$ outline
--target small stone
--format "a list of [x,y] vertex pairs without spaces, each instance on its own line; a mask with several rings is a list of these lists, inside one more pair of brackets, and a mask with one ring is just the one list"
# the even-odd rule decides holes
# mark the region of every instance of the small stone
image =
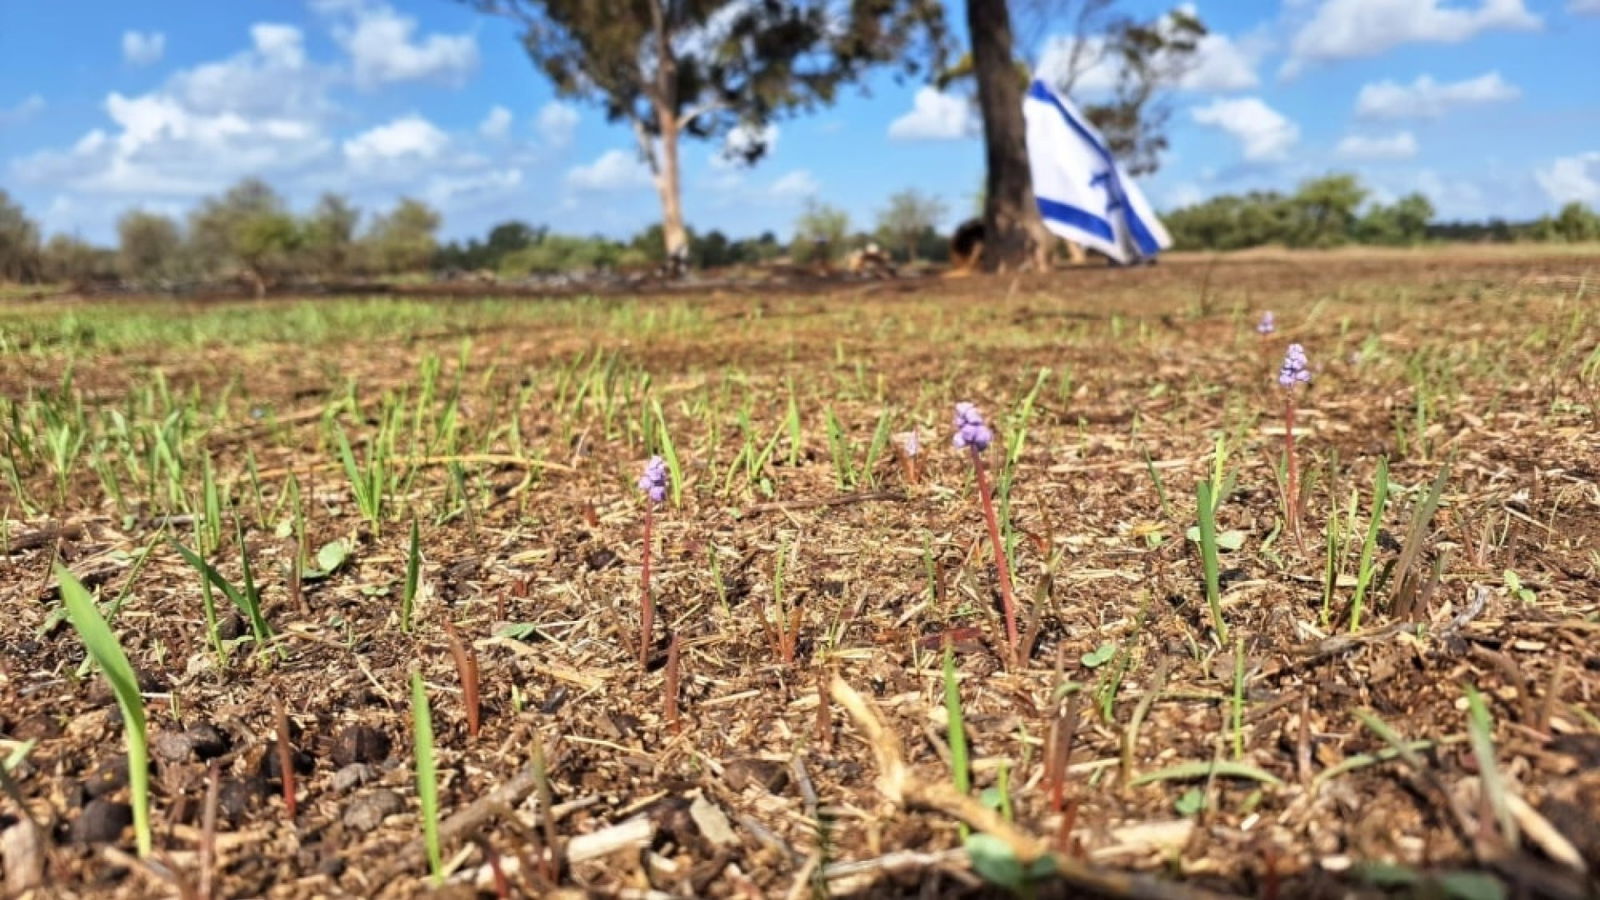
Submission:
[[113,792],[127,785],[128,781],[128,761],[126,755],[117,755],[105,761],[86,777],[83,783],[84,790],[88,797],[97,798]]
[[212,724],[204,722],[196,722],[188,727],[185,732],[192,745],[194,754],[203,761],[220,756],[228,751],[231,742],[226,734]]
[[769,792],[776,793],[781,792],[786,785],[789,777],[787,766],[780,762],[753,757],[736,759],[724,764],[724,781],[735,791],[743,791],[748,785],[758,785]]
[[363,795],[352,801],[343,814],[342,821],[349,828],[358,832],[369,832],[378,828],[386,817],[405,811],[405,800],[393,790],[381,789],[371,793]]
[[71,836],[74,841],[85,844],[114,842],[119,839],[124,829],[133,824],[133,813],[130,805],[100,797],[87,804],[71,827]]
[[362,763],[352,763],[337,770],[331,778],[331,789],[337,793],[343,793],[375,779],[378,773],[372,766]]
[[334,856],[323,859],[320,863],[317,868],[320,874],[333,878],[338,878],[343,874],[347,867],[346,862],[341,857]]
[[[266,749],[258,765],[257,774],[272,782],[281,780],[281,761],[277,741],[271,741],[266,745]],[[296,774],[309,775],[315,770],[315,761],[309,752],[295,748],[290,752],[291,764]]]
[[22,719],[11,729],[10,736],[14,739],[20,741],[37,740],[41,741],[53,739],[60,736],[62,730],[61,723],[53,716],[42,714],[33,714]]
[[247,626],[242,616],[237,613],[232,613],[218,625],[218,636],[225,641],[235,640],[247,633]]
[[586,554],[585,561],[587,568],[592,571],[601,571],[619,566],[623,563],[620,557],[613,551],[607,548],[601,548]]
[[244,822],[253,808],[266,791],[266,784],[264,780],[257,777],[239,779],[234,778],[223,781],[219,788],[218,808],[224,820],[236,827]]
[[167,762],[174,763],[182,763],[189,759],[194,749],[192,741],[185,733],[169,731],[160,731],[152,738],[150,744],[155,756]]
[[43,835],[31,822],[20,821],[0,833],[0,867],[4,868],[6,895],[18,897],[42,884],[45,867],[45,851]]
[[347,766],[354,763],[378,763],[387,758],[391,749],[391,740],[383,730],[367,725],[351,725],[342,730],[335,741],[332,753],[333,761],[340,766]]

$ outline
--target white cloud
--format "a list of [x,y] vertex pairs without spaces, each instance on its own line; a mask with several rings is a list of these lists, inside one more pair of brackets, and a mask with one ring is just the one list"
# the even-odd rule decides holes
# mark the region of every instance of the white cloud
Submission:
[[1549,166],[1535,168],[1535,181],[1557,205],[1576,201],[1592,205],[1600,205],[1600,150],[1556,159]]
[[324,114],[332,108],[325,94],[334,74],[330,70],[310,64],[305,54],[303,33],[294,26],[271,23],[254,23],[250,28],[252,48],[220,61],[204,63],[172,75],[162,92],[178,99],[186,107],[204,115],[231,112],[248,116],[289,116],[306,119]]
[[103,102],[108,124],[91,129],[68,148],[44,150],[12,161],[9,173],[23,182],[81,194],[83,209],[110,212],[106,194],[146,204],[213,192],[248,174],[279,180],[317,163],[325,166],[335,146],[323,130],[333,108],[326,94],[334,73],[307,61],[299,28],[258,22],[250,28],[250,48],[223,59],[176,72],[154,91],[131,96],[112,91]]
[[160,32],[142,32],[135,30],[129,30],[122,33],[121,44],[124,60],[131,64],[141,66],[154,64],[164,56],[166,36]]
[[1239,140],[1245,160],[1254,162],[1275,161],[1285,158],[1290,148],[1298,141],[1299,130],[1297,125],[1256,97],[1233,99],[1218,99],[1205,106],[1194,108],[1190,113],[1197,123],[1218,128]]
[[[1194,55],[1183,63],[1185,67],[1177,85],[1180,90],[1198,93],[1220,93],[1253,89],[1261,83],[1256,71],[1261,60],[1272,47],[1264,29],[1237,38],[1218,32],[1206,33],[1197,43]],[[1064,83],[1075,65],[1079,70],[1071,85],[1074,96],[1091,96],[1111,92],[1122,80],[1121,68],[1113,54],[1108,54],[1105,39],[1100,35],[1087,36],[1081,44],[1075,36],[1057,34],[1046,39],[1041,49],[1038,76],[1058,85]],[[1201,15],[1194,4],[1184,3],[1177,8],[1192,17]],[[1151,62],[1158,67],[1173,65],[1174,60],[1159,58]],[[1074,48],[1081,46],[1076,61],[1072,60]]]
[[66,186],[79,191],[116,194],[196,195],[220,188],[225,182],[249,174],[265,174],[298,166],[325,153],[329,145],[315,122],[287,117],[248,117],[231,111],[212,114],[197,111],[172,94],[157,92],[131,97],[114,92],[106,98],[106,112],[116,127],[115,133],[93,128],[68,151],[44,151],[12,162],[13,172],[25,182]]
[[580,118],[579,112],[574,106],[560,101],[548,101],[538,112],[535,125],[537,133],[544,144],[552,149],[563,149],[571,144]]
[[786,199],[801,198],[813,196],[820,191],[820,184],[813,174],[807,170],[799,169],[788,173],[774,181],[769,189],[769,193],[776,198]]
[[1192,182],[1184,182],[1175,186],[1164,194],[1165,209],[1171,210],[1194,205],[1199,203],[1205,199],[1205,193],[1200,186]]
[[979,132],[979,120],[971,102],[965,97],[943,93],[931,87],[921,87],[914,97],[912,110],[893,120],[888,129],[888,137],[897,140],[954,140],[973,137]]
[[1341,140],[1334,151],[1336,155],[1343,158],[1355,160],[1401,160],[1415,157],[1419,150],[1417,142],[1413,134],[1407,131],[1403,131],[1387,137],[1357,135],[1348,135]]
[[1521,96],[1520,90],[1503,79],[1497,70],[1480,76],[1455,82],[1438,82],[1428,75],[1422,75],[1408,85],[1389,80],[1363,85],[1358,95],[1355,109],[1358,116],[1371,119],[1389,119],[1438,117],[1453,107],[1513,100]]
[[36,93],[30,95],[11,108],[0,108],[0,127],[19,125],[29,121],[47,106],[46,102],[42,96]]
[[[1484,191],[1473,181],[1456,176],[1447,179],[1431,169],[1424,169],[1412,176],[1408,176],[1404,187],[1393,192],[1397,194],[1419,192],[1426,196],[1434,206],[1440,219],[1482,219],[1490,215],[1509,216],[1519,215],[1517,210],[1501,206],[1493,209],[1485,202]],[[1505,193],[1503,182],[1494,193],[1503,198]]]
[[492,107],[479,126],[479,131],[483,136],[491,138],[501,138],[507,134],[512,123],[513,116],[509,110],[503,106],[497,105]]
[[456,205],[463,200],[497,196],[517,188],[523,183],[523,172],[518,167],[500,168],[472,174],[439,176],[432,179],[425,191],[426,198],[437,207],[446,207]]
[[435,159],[449,144],[449,137],[426,118],[413,114],[370,129],[343,143],[343,151],[346,158],[355,166],[367,166],[385,161],[411,157],[423,159]]
[[1260,82],[1256,69],[1267,48],[1263,40],[1253,38],[1238,42],[1221,33],[1208,33],[1197,43],[1194,66],[1184,74],[1179,83],[1180,89],[1201,93],[1231,92],[1256,88]]
[[780,133],[777,125],[769,124],[759,128],[751,128],[740,123],[730,130],[724,138],[721,152],[710,157],[710,165],[714,168],[731,168],[744,166],[744,156],[758,144],[764,148],[763,152],[769,154],[775,151]]
[[1460,43],[1488,30],[1536,30],[1543,25],[1540,18],[1527,10],[1523,0],[1479,0],[1473,7],[1442,6],[1442,0],[1324,0],[1292,38],[1289,60],[1284,64],[1283,75],[1294,76],[1309,63],[1372,56],[1406,43]]
[[479,62],[476,38],[471,34],[415,36],[418,24],[416,18],[399,13],[386,3],[366,0],[335,0],[312,4],[319,12],[345,19],[333,29],[334,37],[350,56],[357,85],[369,89],[388,83],[422,80],[431,80],[459,86]]
[[611,149],[589,164],[572,167],[565,175],[566,184],[574,188],[587,191],[617,191],[637,188],[651,184],[650,173],[638,154],[618,149]]
[[253,43],[257,53],[269,63],[286,68],[301,68],[305,62],[302,30],[294,26],[272,23],[255,23],[250,29]]

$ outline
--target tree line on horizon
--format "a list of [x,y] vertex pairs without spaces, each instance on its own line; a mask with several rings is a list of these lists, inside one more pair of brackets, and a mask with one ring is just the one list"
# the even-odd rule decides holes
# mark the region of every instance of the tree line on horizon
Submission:
[[[331,194],[306,216],[294,217],[266,184],[251,182],[204,202],[184,226],[151,213],[129,213],[119,225],[119,247],[113,255],[66,235],[42,244],[19,210],[8,214],[11,232],[1,234],[0,278],[41,277],[45,271],[99,272],[145,278],[213,273],[217,265],[231,265],[257,286],[311,266],[324,273],[394,273],[444,265],[525,263],[528,271],[671,260],[672,269],[770,259],[777,239],[734,240],[715,232],[696,236],[685,222],[678,146],[684,138],[722,142],[726,156],[752,163],[765,154],[771,123],[834,103],[842,90],[881,70],[965,93],[980,114],[985,152],[982,264],[988,270],[1025,270],[1037,258],[1033,249],[1049,239],[1034,205],[1022,109],[1022,95],[1034,73],[1077,101],[1119,162],[1134,176],[1156,172],[1166,147],[1171,94],[1194,67],[1207,28],[1187,3],[1162,12],[1129,14],[1114,0],[963,0],[968,47],[954,39],[945,0],[877,0],[840,6],[830,0],[697,0],[623,0],[622,5],[579,0],[459,0],[485,14],[510,21],[531,62],[561,96],[596,103],[610,121],[630,126],[662,207],[655,243],[557,235],[534,227],[503,232],[498,243],[437,246],[438,212],[410,198],[356,230],[359,217],[344,199]],[[1428,222],[1433,207],[1418,195],[1364,209],[1365,190],[1332,177],[1310,181],[1289,195],[1269,192],[1217,198],[1171,213],[1179,246],[1226,248],[1273,242],[1316,247],[1351,241],[1399,244],[1447,234]],[[1573,204],[1548,221],[1454,226],[1451,237],[1586,240],[1595,222],[1587,208]],[[830,208],[815,208],[802,223],[813,237],[795,256],[833,255],[857,238]],[[893,229],[887,244],[905,256],[940,252],[925,233]],[[1075,90],[1089,72],[1112,75],[1092,93]],[[498,252],[510,238],[528,245]],[[1046,60],[1049,46],[1066,51]]]
[[1482,222],[1437,222],[1433,203],[1421,192],[1411,192],[1389,203],[1377,202],[1354,174],[1336,173],[1304,180],[1292,192],[1266,191],[1220,195],[1168,212],[1162,217],[1177,249],[1232,250],[1269,245],[1297,248],[1327,248],[1344,245],[1411,246],[1430,241],[1509,242],[1583,242],[1600,240],[1600,215],[1577,201],[1566,204],[1558,213],[1516,223],[1495,217]]
[[[0,188],[0,281],[31,283],[120,284],[143,288],[162,288],[239,279],[261,294],[270,286],[292,283],[321,283],[427,275],[470,276],[485,273],[508,279],[568,273],[647,269],[667,263],[662,223],[654,224],[625,239],[556,233],[547,226],[512,220],[496,223],[484,237],[442,242],[437,235],[443,217],[425,202],[402,196],[391,210],[368,216],[341,194],[325,193],[305,213],[296,214],[282,196],[264,181],[248,177],[220,194],[203,198],[182,218],[140,209],[128,210],[117,219],[115,246],[100,246],[63,232],[44,239],[36,222]],[[900,260],[942,260],[947,254],[946,237],[940,227],[945,207],[937,199],[910,188],[891,196],[870,231],[853,231],[846,212],[812,200],[796,222],[794,239],[785,242],[770,230],[748,238],[732,238],[716,229],[701,233],[685,226],[687,263],[698,269],[756,265],[787,258],[800,262],[836,261],[850,250],[876,243]]]
[[[36,223],[0,188],[0,281],[121,285],[156,288],[238,279],[260,292],[273,285],[480,274],[511,280],[548,275],[662,268],[668,261],[662,223],[655,223],[627,238],[565,234],[519,220],[498,222],[481,238],[439,241],[440,214],[422,201],[403,197],[390,210],[368,216],[342,195],[325,193],[305,213],[295,214],[281,195],[260,179],[245,179],[222,193],[201,199],[182,219],[136,208],[118,218],[116,244],[107,248],[61,232],[44,240]],[[1269,245],[1322,248],[1351,244],[1405,246],[1434,241],[1515,242],[1579,242],[1600,240],[1600,214],[1575,201],[1554,214],[1525,221],[1439,222],[1430,199],[1417,191],[1387,203],[1376,202],[1354,174],[1336,173],[1304,181],[1291,192],[1265,191],[1220,195],[1163,214],[1176,249],[1232,250]],[[717,229],[700,232],[685,224],[683,260],[697,270],[776,263],[837,263],[852,251],[872,246],[899,263],[947,261],[946,207],[941,201],[913,188],[890,195],[869,229],[855,227],[844,209],[812,199],[794,222],[792,239],[784,241],[772,231],[735,239]]]

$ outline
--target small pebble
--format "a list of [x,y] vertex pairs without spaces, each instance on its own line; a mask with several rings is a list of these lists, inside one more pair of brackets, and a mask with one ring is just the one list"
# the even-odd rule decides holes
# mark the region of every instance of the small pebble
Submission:
[[188,735],[182,732],[160,731],[150,741],[151,749],[156,757],[170,763],[179,763],[187,761],[193,752],[194,746]]
[[120,837],[124,829],[132,825],[133,821],[132,807],[127,804],[100,797],[88,803],[70,828],[73,841],[86,844],[115,842]]
[[363,763],[352,763],[337,770],[332,777],[331,782],[332,790],[337,793],[343,793],[373,780],[377,774],[376,770],[371,766]]
[[102,762],[83,782],[85,792],[89,798],[97,798],[115,791],[127,785],[128,781],[128,761],[126,755],[116,755]]
[[204,722],[196,722],[188,727],[185,732],[192,745],[193,752],[202,760],[214,758],[227,752],[231,743],[226,734],[212,724]]
[[343,729],[336,738],[332,752],[333,761],[340,766],[347,766],[354,763],[373,763],[382,762],[389,755],[391,748],[391,740],[385,732],[371,726],[358,724],[349,726]]
[[369,832],[378,828],[386,817],[405,811],[405,801],[398,793],[387,789],[380,789],[354,799],[346,809],[342,817],[343,823],[352,830],[359,832]]

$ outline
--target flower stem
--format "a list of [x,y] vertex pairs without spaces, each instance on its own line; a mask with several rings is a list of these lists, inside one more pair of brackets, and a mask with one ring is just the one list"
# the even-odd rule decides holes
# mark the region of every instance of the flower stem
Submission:
[[1301,543],[1301,520],[1299,506],[1299,483],[1297,457],[1294,436],[1295,412],[1294,391],[1291,389],[1286,392],[1286,431],[1285,435],[1286,459],[1286,487],[1285,510],[1288,523],[1297,543]]
[[973,445],[970,449],[981,501],[992,543],[1005,620],[1008,652],[1014,656],[1017,651],[1018,637],[1014,598],[1007,560],[1001,536],[984,461],[977,448]]
[[653,626],[654,606],[650,588],[653,514],[653,505],[647,503],[644,522],[641,576],[641,605],[639,658],[641,669],[647,668]]

